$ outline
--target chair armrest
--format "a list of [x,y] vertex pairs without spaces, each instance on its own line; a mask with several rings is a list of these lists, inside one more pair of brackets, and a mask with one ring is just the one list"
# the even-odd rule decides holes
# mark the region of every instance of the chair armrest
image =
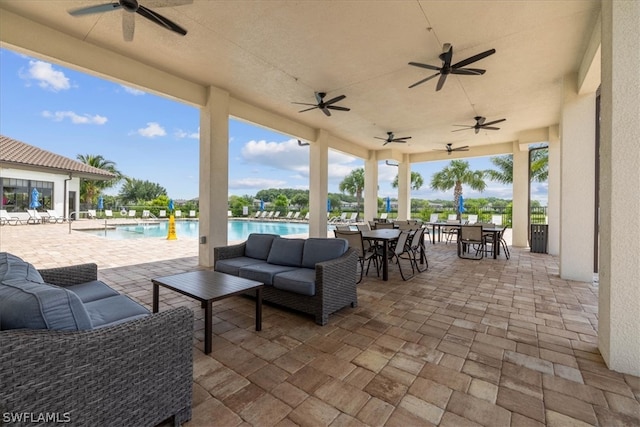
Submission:
[[191,415],[193,354],[193,312],[184,306],[113,326],[87,331],[18,330],[0,331],[0,412],[13,414],[26,413],[38,414],[57,413],[59,417],[68,416],[72,425],[156,425],[176,414],[185,422]]
[[67,286],[84,283],[97,280],[97,265],[94,263],[88,263],[72,266],[71,266],[38,270],[46,283],[62,286]]
[[316,294],[321,294],[324,299],[336,294],[343,294],[349,290],[356,292],[358,255],[354,249],[350,248],[343,255],[338,258],[316,264]]
[[244,242],[239,244],[219,247],[214,247],[214,265],[217,260],[221,260],[226,259],[235,258],[244,256],[245,252],[246,242]]

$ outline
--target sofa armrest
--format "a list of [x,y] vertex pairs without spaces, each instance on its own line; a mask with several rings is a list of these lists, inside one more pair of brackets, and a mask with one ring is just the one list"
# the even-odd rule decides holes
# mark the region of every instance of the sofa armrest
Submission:
[[84,283],[97,280],[97,265],[94,263],[87,263],[78,265],[38,270],[46,283],[62,286],[67,286]]
[[350,248],[343,255],[338,258],[316,264],[316,294],[319,294],[323,300],[334,298],[336,295],[345,296],[349,298],[355,297],[355,301],[357,301],[356,291],[358,255],[354,249]]
[[18,330],[0,331],[0,412],[14,414],[28,413],[35,414],[57,413],[61,419],[67,418],[72,425],[156,425],[174,415],[176,423],[187,421],[191,416],[193,361],[193,312],[184,306],[113,326],[87,331]]
[[246,242],[244,242],[239,244],[219,247],[214,247],[214,265],[217,260],[221,260],[235,258],[244,256],[245,252]]

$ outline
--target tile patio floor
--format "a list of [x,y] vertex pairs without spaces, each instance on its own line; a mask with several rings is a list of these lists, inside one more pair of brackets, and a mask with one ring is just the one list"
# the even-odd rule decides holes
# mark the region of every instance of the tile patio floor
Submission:
[[[310,317],[266,305],[262,332],[254,332],[254,301],[240,297],[215,303],[213,351],[210,356],[203,355],[203,313],[197,303],[161,288],[161,310],[185,304],[195,312],[193,418],[186,426],[314,426],[319,425],[342,426],[382,425],[393,426],[598,426],[640,425],[640,378],[608,371],[597,349],[597,285],[559,279],[557,258],[513,248],[511,259],[458,260],[454,244],[427,245],[430,270],[405,283],[394,268],[389,283],[370,276],[359,285],[359,307],[346,308],[331,316],[328,326],[318,327]],[[0,227],[0,250],[11,252],[42,268],[96,261],[101,280],[151,308],[151,278],[197,269],[197,240],[134,239],[115,242],[76,231],[70,233],[67,224],[6,226]],[[97,220],[74,222],[74,228],[101,223]]]

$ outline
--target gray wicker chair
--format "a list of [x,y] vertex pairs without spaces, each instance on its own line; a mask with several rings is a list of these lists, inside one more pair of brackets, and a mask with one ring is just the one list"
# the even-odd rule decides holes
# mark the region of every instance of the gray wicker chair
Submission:
[[[193,312],[188,308],[180,307],[109,327],[83,331],[30,330],[0,330],[0,412],[4,414],[30,414],[34,416],[52,416],[78,426],[155,426],[173,417],[173,424],[177,426],[191,418],[193,361]],[[97,279],[97,268],[94,263],[39,271],[46,282],[62,286],[88,282]],[[26,422],[18,425],[42,424]]]

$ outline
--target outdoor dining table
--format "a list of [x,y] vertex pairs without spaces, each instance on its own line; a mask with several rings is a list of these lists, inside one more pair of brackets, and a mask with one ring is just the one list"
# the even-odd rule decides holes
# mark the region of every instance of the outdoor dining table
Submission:
[[436,235],[435,232],[437,226],[438,232],[438,242],[441,242],[441,227],[445,226],[458,227],[459,227],[459,224],[452,224],[448,223],[445,221],[439,221],[435,222],[428,222],[424,223],[426,227],[431,226],[432,230],[431,234],[432,238],[432,244],[435,244],[435,237]]
[[362,239],[382,243],[383,271],[383,280],[388,282],[388,251],[389,243],[398,240],[401,230],[393,228],[395,229],[381,229],[366,231],[362,231]]

